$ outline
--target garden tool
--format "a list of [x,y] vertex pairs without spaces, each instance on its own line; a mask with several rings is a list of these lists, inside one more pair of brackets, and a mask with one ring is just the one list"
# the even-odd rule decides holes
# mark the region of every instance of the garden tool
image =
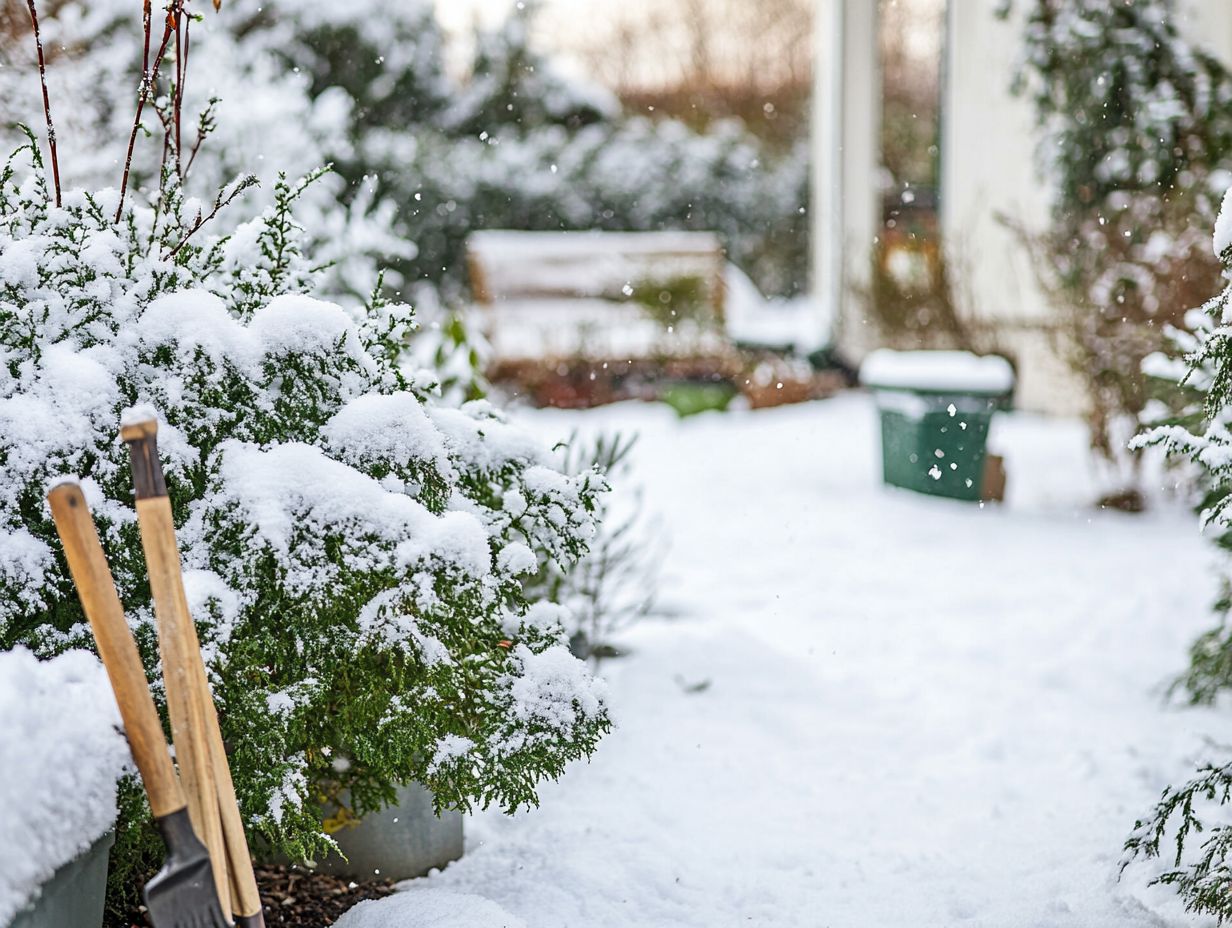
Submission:
[[[263,928],[262,907],[215,707],[207,681],[196,630],[187,606],[171,507],[157,450],[157,420],[149,418],[124,421],[120,436],[129,445],[138,519],[161,641],[172,641],[170,661],[164,656],[164,677],[170,705],[175,691],[175,700],[191,709],[189,737],[185,739],[195,767],[199,764],[204,768],[188,790],[197,790],[203,815],[217,844],[205,839],[212,853],[218,847],[215,874],[220,896],[233,912],[238,928]],[[178,757],[180,742],[175,743]]]
[[153,815],[169,852],[163,867],[146,886],[143,894],[154,928],[223,928],[227,925],[214,884],[208,852],[193,829],[185,796],[173,765],[135,641],[128,625],[91,515],[79,485],[69,481],[55,486],[48,495],[50,505],[70,571],[113,688],[133,756],[143,781]]

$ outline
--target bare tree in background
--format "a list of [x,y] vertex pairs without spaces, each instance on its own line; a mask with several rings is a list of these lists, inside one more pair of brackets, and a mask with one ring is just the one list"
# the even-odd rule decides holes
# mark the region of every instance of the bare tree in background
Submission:
[[936,182],[937,144],[939,129],[941,60],[945,10],[944,0],[881,0],[879,34],[883,87],[882,139],[882,163],[898,186],[904,184],[931,186]]
[[594,25],[587,30],[589,38],[579,42],[578,52],[592,72],[630,104],[666,110],[677,116],[699,122],[722,116],[740,116],[752,124],[772,122],[789,110],[793,117],[806,114],[812,69],[813,0],[669,0],[656,4],[607,4],[592,13]]

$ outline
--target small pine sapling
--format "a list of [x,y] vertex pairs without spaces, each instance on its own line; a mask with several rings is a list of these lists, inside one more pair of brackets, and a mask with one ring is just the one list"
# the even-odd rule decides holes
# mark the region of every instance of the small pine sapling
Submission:
[[[1164,446],[1170,454],[1190,459],[1199,468],[1203,488],[1200,518],[1204,527],[1215,532],[1218,546],[1226,552],[1232,549],[1232,331],[1227,325],[1232,315],[1232,191],[1228,192],[1216,228],[1214,249],[1229,283],[1218,296],[1186,316],[1187,329],[1171,329],[1171,359],[1162,356],[1150,359],[1146,369],[1161,379],[1174,379],[1179,388],[1171,415],[1135,439],[1136,447]],[[1190,912],[1215,916],[1222,923],[1232,917],[1232,865],[1232,829],[1220,813],[1232,797],[1232,764],[1205,764],[1182,786],[1168,786],[1149,816],[1137,822],[1126,844],[1123,868],[1137,859],[1167,858],[1172,865],[1154,881],[1174,888]],[[1221,624],[1201,637],[1191,649],[1191,665],[1175,686],[1196,703],[1209,703],[1232,684],[1232,631],[1228,626],[1230,583],[1224,579],[1222,597],[1216,606]],[[1176,357],[1183,357],[1186,369],[1178,369]]]

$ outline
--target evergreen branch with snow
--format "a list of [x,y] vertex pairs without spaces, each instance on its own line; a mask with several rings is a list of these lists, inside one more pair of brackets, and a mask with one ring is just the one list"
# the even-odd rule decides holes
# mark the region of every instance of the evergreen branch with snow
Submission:
[[[1217,766],[1208,764],[1199,769],[1198,775],[1179,787],[1167,786],[1148,820],[1138,821],[1126,844],[1121,867],[1122,871],[1137,858],[1171,857],[1172,867],[1155,878],[1153,883],[1172,887],[1182,899],[1188,912],[1215,916],[1221,925],[1232,918],[1232,901],[1229,897],[1229,888],[1232,884],[1232,869],[1228,862],[1232,852],[1232,825],[1206,826],[1212,810],[1227,806],[1232,798],[1232,765]],[[1165,851],[1164,846],[1170,840],[1175,850]]]
[[[1203,491],[1199,508],[1200,521],[1226,555],[1232,551],[1232,301],[1232,194],[1229,190],[1217,221],[1213,249],[1230,283],[1223,292],[1186,316],[1186,328],[1171,328],[1169,351],[1148,359],[1144,371],[1159,381],[1173,383],[1172,407],[1133,441],[1136,447],[1161,446],[1173,457],[1186,458],[1197,466]],[[1205,764],[1186,784],[1167,787],[1149,816],[1137,822],[1125,846],[1123,869],[1136,859],[1171,858],[1172,866],[1153,881],[1173,888],[1190,912],[1213,915],[1222,924],[1232,918],[1232,827],[1224,824],[1222,811],[1232,798],[1232,765]],[[1232,586],[1225,577],[1216,610],[1220,615],[1219,625],[1199,638],[1191,648],[1189,666],[1172,687],[1196,703],[1210,703],[1232,684],[1232,639],[1228,624]],[[1175,850],[1164,850],[1169,836]]]

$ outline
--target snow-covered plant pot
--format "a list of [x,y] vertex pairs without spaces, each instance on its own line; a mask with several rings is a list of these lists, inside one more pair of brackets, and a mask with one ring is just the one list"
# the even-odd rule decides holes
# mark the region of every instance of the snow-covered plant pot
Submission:
[[318,868],[330,873],[355,879],[385,879],[398,881],[420,877],[461,857],[464,850],[464,818],[460,812],[446,810],[436,815],[432,794],[419,784],[409,784],[399,789],[396,803],[382,810],[371,813],[358,822],[343,824],[331,833],[341,853],[329,852],[316,862]]
[[128,746],[119,730],[118,712],[102,665],[90,654],[75,650],[45,662],[24,649],[0,653],[0,744],[7,746],[0,785],[0,806],[4,811],[3,840],[0,844],[0,926],[11,928],[89,928],[102,923],[108,859],[117,807],[117,783],[129,760]]
[[17,914],[8,928],[91,928],[102,923],[106,892],[109,855],[114,842],[114,832],[108,832],[80,855],[57,869],[51,878],[40,886],[38,896]]
[[881,423],[884,483],[922,493],[970,501],[986,499],[986,442],[993,413],[1007,403],[1014,386],[1014,373],[1008,361],[998,356],[981,356],[959,351],[895,351],[884,349],[872,352],[861,367],[860,380],[876,394]]

